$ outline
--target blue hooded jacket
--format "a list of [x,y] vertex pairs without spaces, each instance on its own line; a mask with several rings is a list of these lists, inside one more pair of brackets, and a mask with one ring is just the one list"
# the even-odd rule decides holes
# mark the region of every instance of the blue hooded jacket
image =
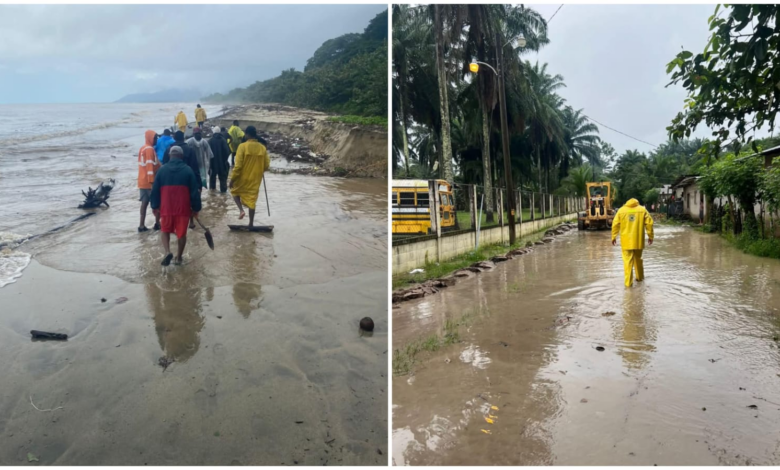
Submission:
[[158,139],[157,143],[154,148],[158,158],[158,160],[162,161],[164,155],[166,150],[174,143],[173,137],[165,135],[161,135]]

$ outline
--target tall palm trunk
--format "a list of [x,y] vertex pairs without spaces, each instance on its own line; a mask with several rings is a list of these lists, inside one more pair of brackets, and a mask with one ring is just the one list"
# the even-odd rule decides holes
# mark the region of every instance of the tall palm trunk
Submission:
[[443,19],[441,13],[443,6],[435,3],[434,8],[434,23],[436,38],[436,57],[440,102],[441,124],[441,140],[442,138],[440,173],[445,181],[452,182],[454,178],[452,166],[452,155],[450,129],[450,119],[448,101],[447,85],[448,83],[444,61],[444,44]]
[[404,106],[404,102],[403,87],[401,87],[401,95],[399,101],[399,105],[400,123],[402,138],[402,149],[404,157],[405,162],[406,176],[409,177],[410,167],[410,162],[408,140],[406,122],[406,118]]
[[483,171],[483,178],[484,192],[486,199],[487,206],[486,213],[486,218],[487,222],[491,222],[494,220],[493,211],[493,203],[492,178],[490,155],[490,132],[488,120],[489,115],[485,106],[482,106],[482,121],[483,143],[482,155]]

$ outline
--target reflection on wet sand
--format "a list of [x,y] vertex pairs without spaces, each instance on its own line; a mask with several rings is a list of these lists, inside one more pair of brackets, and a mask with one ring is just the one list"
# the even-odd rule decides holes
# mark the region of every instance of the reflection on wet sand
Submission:
[[259,307],[259,302],[262,292],[260,271],[268,269],[270,260],[261,260],[257,255],[257,243],[273,242],[273,234],[259,234],[247,233],[244,243],[248,245],[243,251],[235,250],[232,255],[233,260],[232,264],[235,270],[242,273],[242,277],[248,282],[235,282],[232,288],[234,304],[244,319],[248,318],[251,312]]
[[181,363],[185,362],[196,354],[200,345],[199,335],[204,325],[205,319],[201,314],[202,310],[201,299],[204,293],[202,289],[193,289],[173,291],[166,291],[155,285],[145,285],[144,287],[149,308],[153,314],[155,328],[160,346],[166,358],[171,359]]

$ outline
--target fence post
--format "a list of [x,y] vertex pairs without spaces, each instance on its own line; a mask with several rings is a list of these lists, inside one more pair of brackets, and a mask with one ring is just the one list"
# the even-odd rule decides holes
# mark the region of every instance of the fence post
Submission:
[[516,219],[518,224],[522,224],[523,222],[522,200],[522,191],[518,191],[517,196],[517,202],[516,207],[518,208],[518,212],[517,217]]
[[535,193],[531,192],[530,206],[531,212],[530,210],[531,221],[535,221],[535,209],[534,194]]
[[550,216],[553,217],[554,215],[554,201],[552,193],[547,196],[549,197],[550,205]]
[[476,185],[468,185],[469,205],[471,226],[472,229],[476,229]]
[[441,238],[440,215],[440,207],[438,195],[438,188],[436,180],[429,180],[429,206],[431,209],[431,230],[436,233],[437,239],[437,245],[436,262],[441,262]]
[[499,204],[499,218],[501,234],[501,243],[504,243],[504,230],[505,222],[504,212],[503,195],[503,189],[498,189],[498,196],[497,200]]

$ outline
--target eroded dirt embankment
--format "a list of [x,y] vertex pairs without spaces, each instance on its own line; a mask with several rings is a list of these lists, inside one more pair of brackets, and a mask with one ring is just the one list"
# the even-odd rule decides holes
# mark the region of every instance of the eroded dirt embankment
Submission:
[[270,136],[269,151],[278,153],[289,160],[307,162],[315,164],[315,168],[304,170],[285,170],[289,171],[347,176],[387,178],[387,154],[388,144],[387,129],[381,126],[370,126],[356,125],[327,121],[328,115],[320,112],[272,104],[228,106],[222,115],[209,121],[223,127],[229,127],[233,120],[239,120],[241,128],[251,125],[255,126],[261,134]]

